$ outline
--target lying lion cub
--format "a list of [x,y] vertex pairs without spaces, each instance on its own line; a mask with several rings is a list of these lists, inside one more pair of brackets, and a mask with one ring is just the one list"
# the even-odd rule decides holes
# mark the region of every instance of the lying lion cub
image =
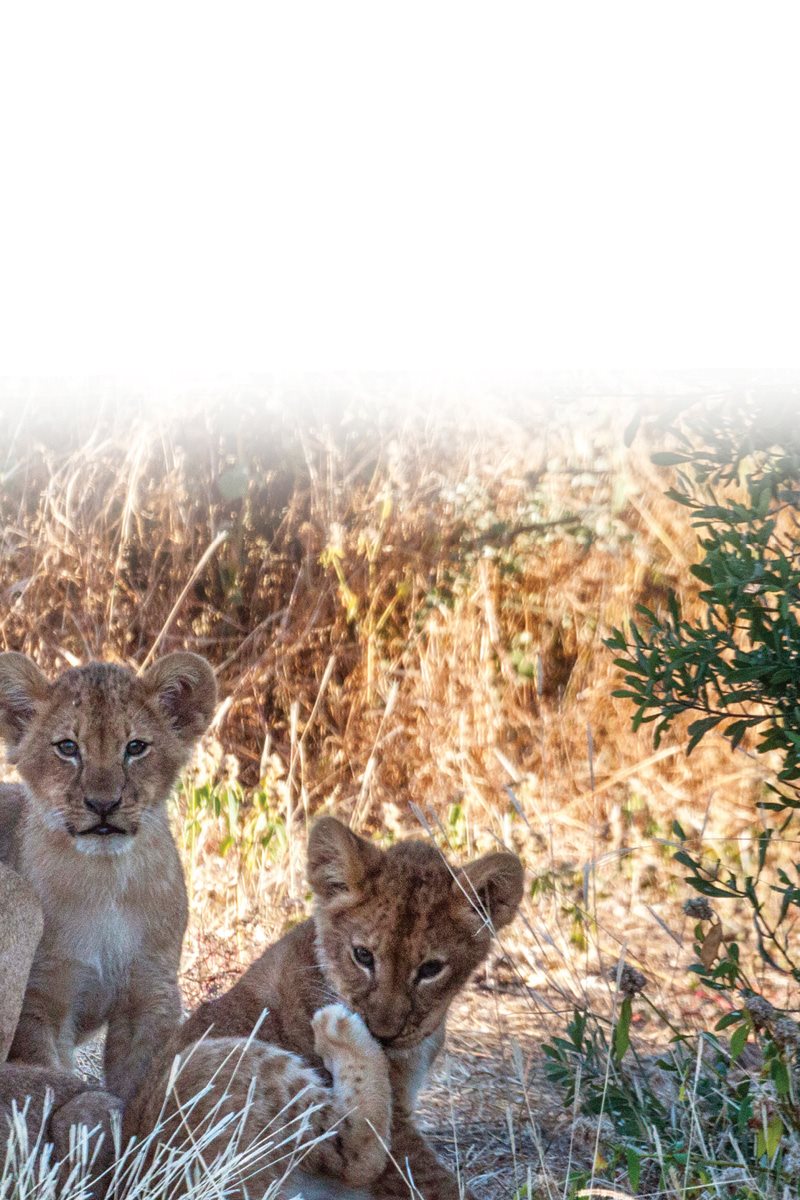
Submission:
[[134,1093],[152,1056],[180,1019],[177,967],[188,913],[181,864],[167,823],[166,801],[177,775],[213,714],[217,689],[210,665],[194,654],[176,653],[159,660],[139,678],[124,667],[97,663],[67,671],[51,683],[26,655],[0,654],[0,733],[25,785],[0,785],[0,857],[30,883],[41,901],[45,926],[33,964],[9,1060],[69,1070],[74,1047],[108,1021],[105,1061],[106,1087],[124,1100]]
[[[261,1127],[287,1100],[287,1072],[293,1087],[305,1065],[317,1070],[329,1063],[320,1043],[319,1012],[334,999],[344,1004],[382,1049],[391,1084],[391,1155],[427,1200],[449,1200],[458,1196],[457,1181],[439,1162],[412,1122],[416,1096],[444,1039],[446,1014],[451,1003],[489,951],[493,930],[512,921],[522,897],[523,872],[520,860],[508,853],[491,853],[459,870],[450,868],[432,844],[405,840],[384,852],[331,817],[323,818],[313,827],[309,840],[308,875],[316,900],[314,918],[297,926],[263,954],[225,996],[200,1006],[182,1028],[125,1113],[125,1135],[144,1135],[154,1128],[161,1113],[172,1054],[184,1051],[179,1085],[167,1107],[200,1092],[221,1062],[228,1061],[238,1040],[249,1036],[267,1009],[251,1047],[255,1052],[231,1093],[231,1108],[243,1102],[251,1076],[256,1080],[256,1096],[269,1098],[259,1111]],[[365,1040],[361,1065],[352,1054],[352,1117],[340,1124],[338,1141],[331,1148],[332,1163],[311,1159],[310,1168],[369,1189],[373,1197],[408,1196],[408,1188],[379,1142],[390,1114],[379,1100],[366,1101],[365,1085],[376,1079],[380,1096],[380,1061]],[[200,1122],[217,1098],[213,1092],[194,1109],[189,1123]],[[247,1181],[252,1195],[272,1177],[266,1172]],[[342,1032],[352,1045],[357,1039],[353,1027]],[[364,1128],[371,1118],[379,1136]],[[232,1072],[224,1069],[224,1083],[231,1084]]]

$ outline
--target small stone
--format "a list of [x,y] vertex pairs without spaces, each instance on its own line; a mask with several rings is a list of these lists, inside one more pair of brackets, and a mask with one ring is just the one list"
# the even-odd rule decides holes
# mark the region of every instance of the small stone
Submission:
[[[619,973],[618,989],[625,996],[632,997],[644,990],[647,984],[647,979],[642,973],[626,963]],[[610,977],[616,982],[619,969],[619,963],[610,972]]]
[[709,921],[713,919],[715,914],[707,899],[700,897],[695,897],[685,901],[683,905],[683,910],[686,915],[696,919]]

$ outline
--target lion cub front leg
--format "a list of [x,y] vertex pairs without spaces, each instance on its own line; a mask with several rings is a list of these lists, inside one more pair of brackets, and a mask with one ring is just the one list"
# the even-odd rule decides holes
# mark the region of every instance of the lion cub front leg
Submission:
[[444,1044],[445,1030],[443,1024],[413,1051],[388,1056],[393,1095],[393,1117],[391,1135],[391,1161],[370,1193],[375,1200],[460,1200],[473,1200],[472,1194],[440,1160],[424,1137],[416,1128],[413,1117],[418,1092],[423,1085],[432,1064]]
[[172,979],[158,979],[155,972],[144,972],[139,976],[135,976],[126,992],[118,999],[109,1016],[104,1062],[106,1083],[111,1091],[126,1101],[134,1097],[152,1062],[161,1052],[179,1023],[181,1011],[180,994],[177,985]]
[[62,1162],[61,1175],[67,1180],[76,1158],[92,1164],[91,1171],[94,1178],[98,1178],[111,1168],[117,1156],[114,1122],[121,1124],[123,1104],[120,1099],[103,1090],[86,1090],[55,1110],[50,1119],[50,1137],[53,1143],[56,1158]]
[[8,1057],[9,1061],[34,1065],[56,1070],[70,1070],[72,1066],[72,1053],[74,1048],[69,1009],[66,1005],[58,1002],[58,997],[45,995],[39,988],[29,987],[25,995],[21,1014],[15,1030]]
[[369,1032],[361,1017],[337,1003],[318,1010],[312,1020],[315,1050],[332,1076],[332,1095],[327,1108],[329,1122],[337,1129],[343,1164],[342,1177],[349,1185],[360,1186],[372,1183],[385,1168],[391,1127],[391,1090],[388,1062],[382,1048]]
[[374,1200],[442,1200],[474,1200],[471,1191],[459,1183],[455,1174],[441,1162],[425,1138],[407,1117],[400,1116],[394,1124],[392,1131],[392,1161],[370,1192]]

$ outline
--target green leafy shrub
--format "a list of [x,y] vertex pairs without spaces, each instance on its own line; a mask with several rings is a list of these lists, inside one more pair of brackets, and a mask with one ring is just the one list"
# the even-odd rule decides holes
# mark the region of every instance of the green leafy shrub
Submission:
[[[683,906],[695,921],[695,961],[690,968],[708,990],[724,995],[730,1008],[710,1031],[675,1030],[670,1051],[648,1068],[631,1057],[629,1034],[635,992],[625,991],[611,1028],[588,1013],[576,1013],[567,1035],[546,1047],[551,1077],[564,1087],[566,1101],[610,1117],[620,1138],[617,1166],[629,1188],[638,1192],[644,1169],[661,1195],[794,1196],[800,1182],[800,1027],[788,1007],[777,1006],[778,983],[784,1006],[792,1003],[792,985],[800,982],[800,961],[795,932],[800,913],[800,862],[790,870],[773,865],[772,845],[791,838],[800,796],[800,413],[744,397],[705,405],[671,429],[675,448],[653,456],[658,465],[676,468],[676,482],[666,495],[690,510],[699,535],[700,561],[690,569],[702,584],[700,617],[686,617],[673,592],[660,613],[640,606],[628,630],[615,629],[607,641],[625,682],[614,694],[632,702],[634,728],[652,722],[655,745],[686,716],[687,754],[713,730],[724,734],[732,748],[773,755],[774,780],[762,802],[754,870],[747,874],[724,868],[675,823],[676,863],[687,870],[686,881],[698,895]],[[715,906],[731,901],[745,906],[752,919],[762,970],[750,972],[737,942],[726,935]]]
[[[777,750],[783,759],[778,778],[791,783],[800,778],[800,432],[800,413],[779,419],[766,407],[744,405],[710,409],[688,431],[675,430],[682,449],[654,455],[656,463],[679,466],[678,483],[666,495],[691,510],[693,524],[700,530],[701,561],[690,569],[703,584],[704,619],[694,623],[682,618],[677,599],[672,594],[667,615],[660,617],[644,607],[639,609],[647,628],[631,623],[630,636],[616,629],[607,644],[622,655],[616,662],[625,672],[625,687],[615,694],[628,698],[636,705],[634,725],[655,721],[655,743],[681,713],[698,714],[689,728],[689,752],[710,730],[718,728],[736,748],[750,730],[757,736],[759,752]],[[783,795],[778,808],[800,807],[800,798]]]

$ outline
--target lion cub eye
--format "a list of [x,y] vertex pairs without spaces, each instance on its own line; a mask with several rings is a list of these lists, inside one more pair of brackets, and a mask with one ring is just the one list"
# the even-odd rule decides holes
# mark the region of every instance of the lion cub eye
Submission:
[[60,757],[69,760],[76,760],[79,756],[79,748],[77,743],[72,739],[63,739],[53,744]]
[[420,966],[417,972],[417,982],[434,979],[443,971],[446,964],[440,960],[433,959],[427,961]]
[[358,945],[352,947],[352,956],[355,962],[363,968],[371,971],[374,967],[374,955],[365,947]]
[[126,744],[125,751],[126,757],[131,758],[141,757],[149,747],[148,743],[140,739],[133,739]]

